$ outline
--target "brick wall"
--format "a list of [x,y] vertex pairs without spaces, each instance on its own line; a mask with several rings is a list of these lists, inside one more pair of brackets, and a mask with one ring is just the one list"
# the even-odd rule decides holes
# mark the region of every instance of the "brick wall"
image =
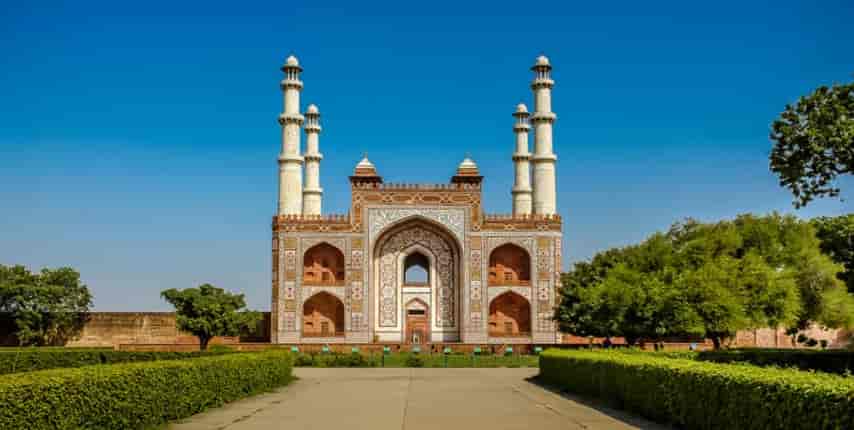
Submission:
[[[198,339],[190,334],[179,331],[176,326],[176,318],[174,313],[170,312],[93,312],[78,339],[68,343],[67,346],[82,347],[116,347],[125,344],[194,345],[198,345]],[[253,335],[240,338],[234,337],[216,338],[212,340],[211,344],[224,343],[236,343],[240,341],[261,342],[269,342],[270,313],[265,312],[257,330]]]

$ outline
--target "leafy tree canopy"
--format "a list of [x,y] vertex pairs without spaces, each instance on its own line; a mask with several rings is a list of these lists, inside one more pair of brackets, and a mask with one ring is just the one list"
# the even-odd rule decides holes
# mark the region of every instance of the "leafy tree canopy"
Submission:
[[22,345],[62,345],[77,336],[81,332],[92,302],[92,296],[87,287],[80,280],[79,273],[70,268],[44,269],[39,273],[33,273],[22,265],[8,266],[0,265],[0,312],[6,315],[13,320],[17,330],[15,334]]
[[201,350],[205,350],[210,340],[216,336],[239,336],[243,330],[253,330],[262,316],[257,312],[245,310],[244,294],[233,294],[209,284],[204,284],[196,288],[188,288],[183,290],[171,289],[162,292],[161,296],[176,308],[178,328],[193,334],[199,338]]
[[785,109],[773,123],[770,137],[775,143],[770,156],[770,169],[780,177],[780,185],[789,188],[793,194],[795,207],[803,207],[816,197],[828,196],[835,197],[841,192],[833,183],[838,176],[854,173],[854,83],[845,85],[822,86],[806,97],[801,97],[795,105],[787,105]]
[[833,217],[820,217],[812,219],[811,222],[816,231],[817,236],[820,241],[820,246],[821,250],[837,263],[843,265],[845,270],[837,276],[845,282],[850,292],[854,293],[854,213]]
[[742,215],[731,221],[704,224],[690,219],[673,225],[667,233],[657,233],[637,245],[612,249],[598,254],[589,262],[576,263],[573,271],[563,275],[562,300],[556,311],[556,318],[563,331],[584,335],[603,336],[623,336],[631,343],[640,338],[661,338],[667,336],[703,336],[711,338],[718,347],[722,340],[742,329],[779,326],[803,328],[813,321],[832,327],[852,326],[854,299],[835,277],[841,267],[821,252],[812,226],[793,217],[773,214],[761,217]]

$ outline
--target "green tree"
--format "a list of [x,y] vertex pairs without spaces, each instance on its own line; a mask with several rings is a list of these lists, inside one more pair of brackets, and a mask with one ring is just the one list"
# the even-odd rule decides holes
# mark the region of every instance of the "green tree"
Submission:
[[80,280],[79,273],[70,268],[44,269],[39,273],[33,273],[23,266],[0,266],[0,310],[13,320],[16,327],[16,336],[22,345],[62,345],[79,335],[87,319],[92,300],[92,296],[87,287]]
[[162,292],[161,296],[176,308],[177,324],[179,329],[193,334],[199,338],[201,350],[206,350],[211,339],[216,336],[239,336],[241,332],[254,330],[261,317],[260,313],[252,311],[245,310],[244,294],[233,294],[209,284],[204,284],[196,288],[188,288],[183,290],[171,289]]
[[780,177],[780,185],[790,189],[794,196],[794,207],[803,207],[816,197],[828,196],[835,197],[841,192],[834,184],[838,176],[854,174],[854,83],[845,85],[821,86],[810,95],[800,98],[794,106],[788,105],[773,123],[770,137],[775,143],[770,156],[770,169]]
[[854,213],[835,217],[819,217],[811,220],[811,225],[815,228],[817,236],[820,242],[821,251],[827,255],[835,262],[842,265],[845,270],[839,273],[838,277],[847,285],[849,292],[854,293]]
[[656,233],[639,244],[598,253],[590,262],[577,263],[572,271],[563,276],[562,299],[554,315],[563,331],[584,335],[605,336],[624,335],[629,343],[641,338],[657,339],[666,336],[696,335],[710,337],[717,347],[739,330],[762,327],[793,327],[801,330],[814,321],[829,327],[846,327],[851,325],[851,315],[845,313],[854,306],[854,299],[834,276],[842,268],[820,252],[818,240],[811,225],[794,217],[773,214],[766,216],[741,215],[734,220],[706,224],[691,220],[674,224],[667,233]]

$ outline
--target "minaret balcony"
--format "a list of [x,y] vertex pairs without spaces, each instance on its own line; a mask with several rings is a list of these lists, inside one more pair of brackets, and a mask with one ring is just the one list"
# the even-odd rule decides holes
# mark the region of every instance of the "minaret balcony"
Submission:
[[280,87],[282,91],[289,89],[293,89],[302,90],[304,86],[301,80],[285,79],[280,82]]
[[532,123],[543,122],[553,122],[557,119],[557,115],[552,112],[535,112],[530,119]]
[[278,120],[279,124],[282,125],[293,123],[294,124],[301,125],[304,121],[304,117],[300,114],[295,114],[283,113],[279,115]]

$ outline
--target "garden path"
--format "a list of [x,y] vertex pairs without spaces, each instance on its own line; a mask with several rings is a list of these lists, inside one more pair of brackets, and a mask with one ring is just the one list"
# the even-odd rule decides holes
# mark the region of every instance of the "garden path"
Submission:
[[409,368],[295,368],[295,374],[299,379],[288,387],[240,401],[189,418],[168,428],[177,430],[338,429],[406,430],[437,429],[506,430],[515,429],[588,429],[592,430],[657,429],[661,427],[623,413],[549,391],[530,379],[537,374],[537,369],[523,368],[463,368],[451,369]]

